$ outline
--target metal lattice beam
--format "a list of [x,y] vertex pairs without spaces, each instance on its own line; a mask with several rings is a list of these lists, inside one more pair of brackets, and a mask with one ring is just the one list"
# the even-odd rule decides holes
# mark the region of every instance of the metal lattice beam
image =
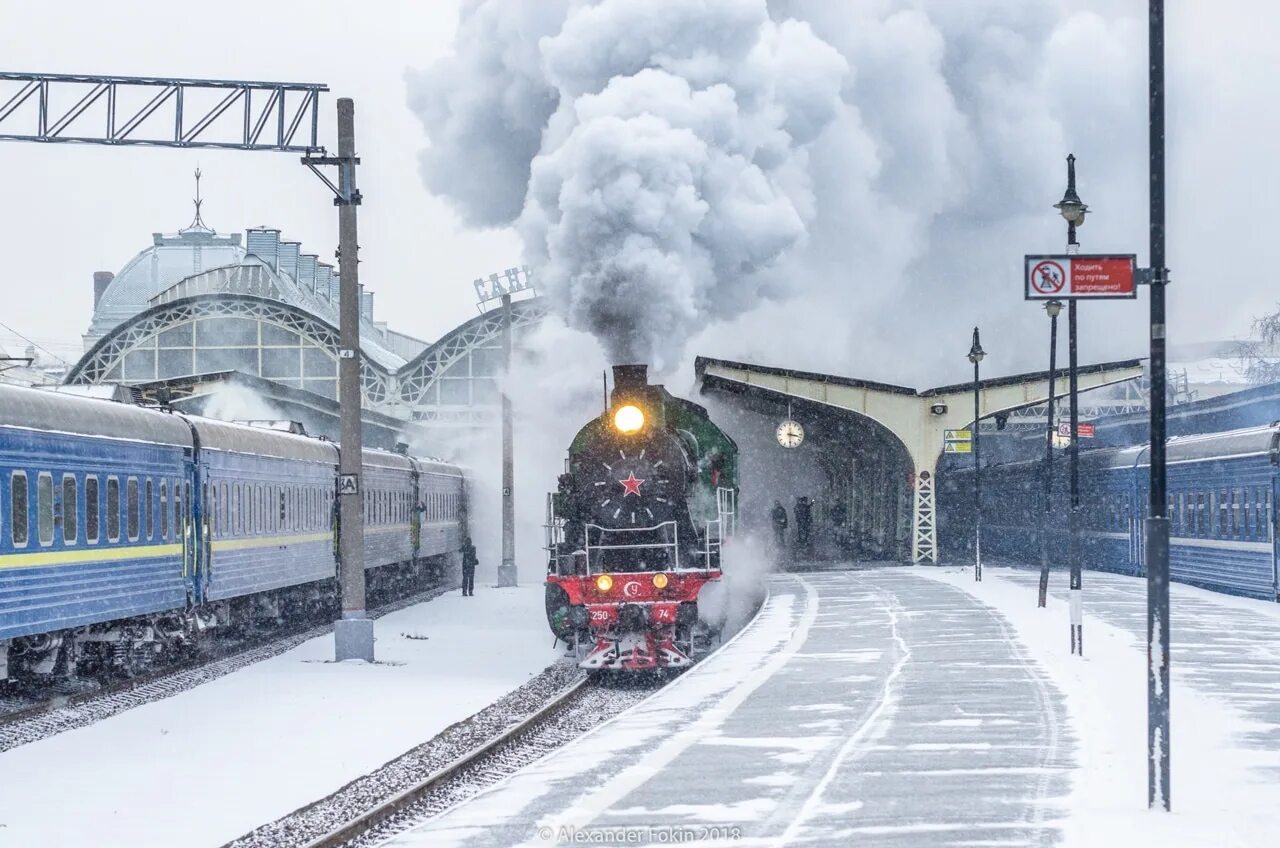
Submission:
[[[319,94],[329,91],[325,84],[25,73],[0,71],[0,141],[21,141],[251,150],[303,153],[323,153],[318,137]],[[195,108],[191,95],[208,101]]]
[[[400,400],[410,408],[414,417],[423,420],[435,418],[424,399],[441,374],[451,366],[476,348],[496,344],[501,335],[502,315],[500,311],[492,311],[483,314],[456,329],[416,357],[397,372]],[[512,325],[515,332],[540,321],[547,313],[546,304],[539,298],[532,298],[512,304]]]
[[[65,382],[69,384],[93,384],[110,381],[111,372],[120,366],[127,354],[167,329],[203,318],[218,317],[237,317],[267,322],[305,337],[318,347],[328,350],[336,362],[339,346],[337,329],[297,307],[245,294],[203,294],[148,309],[115,328],[95,344],[68,373]],[[374,409],[386,404],[394,391],[393,377],[363,355],[360,364],[360,376],[364,402]]]

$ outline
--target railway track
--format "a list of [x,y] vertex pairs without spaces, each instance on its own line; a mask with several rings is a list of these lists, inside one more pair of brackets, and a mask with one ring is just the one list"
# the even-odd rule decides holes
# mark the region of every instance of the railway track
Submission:
[[[141,705],[173,696],[258,662],[282,654],[308,640],[332,631],[330,622],[301,627],[273,636],[266,643],[235,646],[184,664],[172,665],[92,691],[55,697],[44,702],[0,715],[0,752],[94,723]],[[436,586],[425,591],[387,603],[371,610],[369,616],[376,618],[431,599],[449,591],[449,587]]]
[[[224,848],[367,848],[412,828],[482,792],[486,788],[599,726],[603,716],[613,716],[643,701],[662,686],[661,680],[630,681],[632,689],[588,683],[573,663],[564,661],[554,664],[516,690],[413,749],[320,799],[227,843]],[[755,614],[738,623],[736,630],[742,630]]]
[[464,801],[507,776],[573,740],[599,724],[601,715],[615,715],[650,696],[659,684],[624,689],[599,686],[580,678],[545,704],[492,739],[371,808],[307,842],[295,843],[310,848],[366,848],[404,831]]

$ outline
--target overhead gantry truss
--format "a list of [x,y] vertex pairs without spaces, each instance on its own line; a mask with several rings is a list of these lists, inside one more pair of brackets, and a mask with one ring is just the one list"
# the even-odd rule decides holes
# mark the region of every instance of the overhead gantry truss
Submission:
[[318,140],[319,95],[329,90],[325,84],[0,72],[0,140],[21,141],[256,150],[313,154],[324,152]]

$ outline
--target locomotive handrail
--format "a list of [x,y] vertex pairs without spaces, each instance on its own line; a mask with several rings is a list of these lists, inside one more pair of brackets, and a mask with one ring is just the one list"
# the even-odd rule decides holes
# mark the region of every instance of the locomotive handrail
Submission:
[[592,563],[591,554],[593,547],[591,541],[591,530],[597,530],[602,540],[607,533],[625,533],[660,532],[669,526],[674,531],[672,541],[655,543],[597,544],[594,547],[597,551],[610,550],[671,549],[674,563],[674,570],[682,570],[679,554],[679,530],[678,523],[674,521],[666,521],[653,526],[630,528],[607,528],[600,525],[588,523],[584,526],[584,536],[588,575],[592,574]]

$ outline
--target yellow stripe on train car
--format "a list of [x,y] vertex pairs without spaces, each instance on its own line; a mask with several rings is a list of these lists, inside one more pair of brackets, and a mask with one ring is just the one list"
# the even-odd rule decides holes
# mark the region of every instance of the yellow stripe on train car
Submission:
[[301,534],[291,534],[268,537],[251,537],[213,540],[212,545],[213,552],[269,547],[279,547],[291,544],[300,544],[309,542],[332,541],[332,533],[327,531]]
[[69,549],[46,550],[0,555],[0,569],[45,566],[59,566],[131,559],[148,559],[181,554],[183,546],[178,543],[148,545],[131,545],[120,547],[90,547]]

